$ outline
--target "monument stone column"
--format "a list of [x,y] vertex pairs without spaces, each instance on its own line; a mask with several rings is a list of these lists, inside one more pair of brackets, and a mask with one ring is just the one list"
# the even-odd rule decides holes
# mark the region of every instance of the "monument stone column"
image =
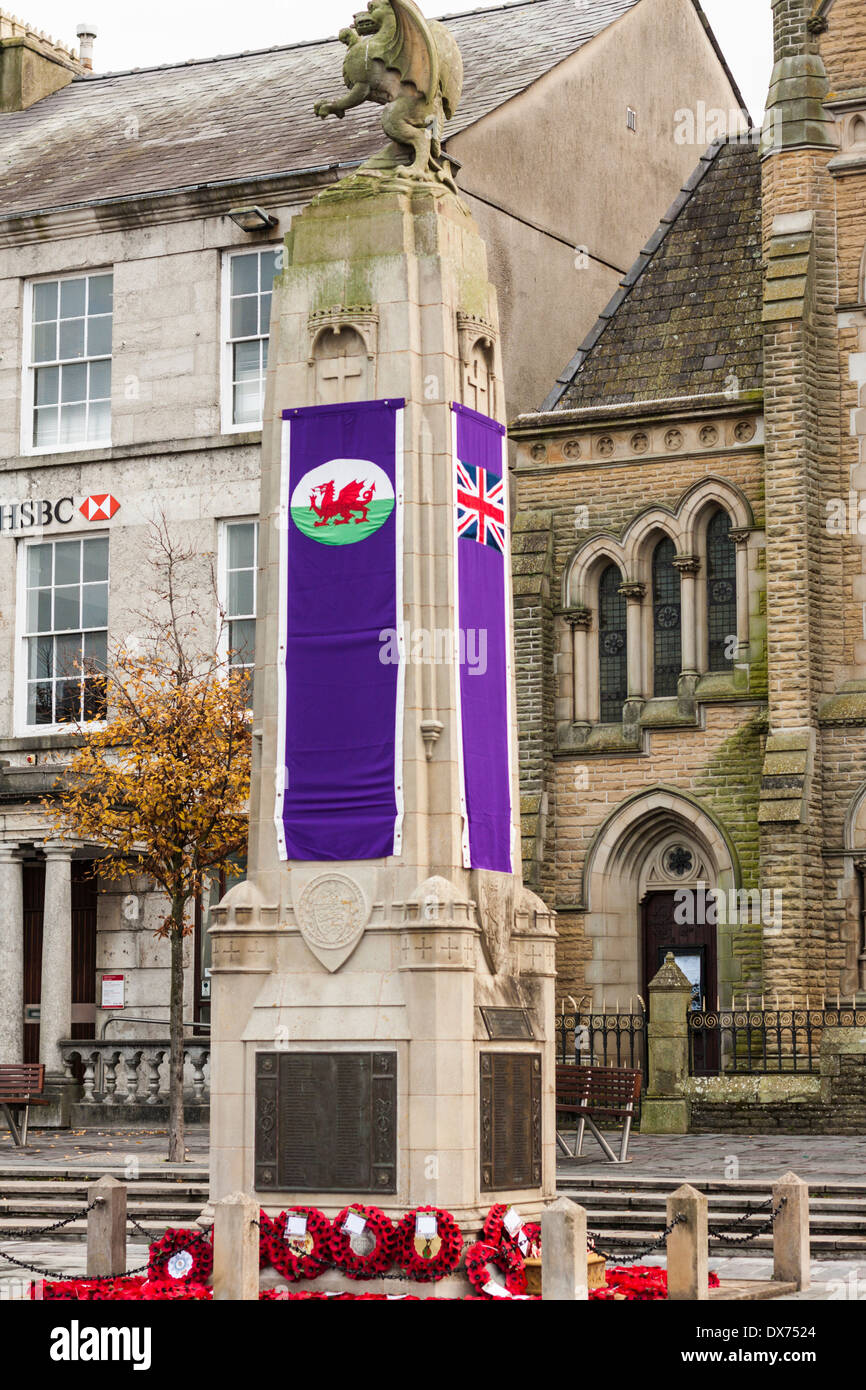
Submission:
[[63,1077],[64,1070],[59,1047],[60,1041],[71,1036],[72,956],[71,847],[59,842],[50,842],[45,846],[46,864],[41,982],[40,1032],[40,1058],[49,1074],[55,1077]]
[[0,1062],[14,1063],[23,1061],[24,1002],[23,997],[24,972],[23,955],[24,946],[23,929],[23,870],[17,844],[6,842],[0,844]]
[[[352,1201],[373,1202],[394,1217],[421,1203],[447,1208],[470,1230],[495,1201],[513,1202],[529,1215],[554,1196],[554,916],[523,885],[518,857],[508,874],[469,865],[461,775],[454,411],[476,387],[463,366],[475,340],[490,372],[486,408],[504,412],[496,294],[488,279],[486,247],[457,191],[437,134],[459,99],[463,63],[446,28],[425,20],[412,0],[381,0],[344,33],[348,97],[316,107],[323,118],[368,99],[384,104],[383,125],[393,144],[356,173],[330,188],[293,220],[274,294],[262,454],[261,544],[248,880],[230,891],[213,915],[211,1201],[243,1189],[272,1209],[301,1201],[333,1214]],[[403,836],[395,853],[379,860],[281,859],[274,793],[284,786],[279,723],[283,543],[293,521],[285,506],[286,413],[322,404],[327,381],[327,402],[403,402],[401,619],[405,677],[399,749]],[[509,762],[513,854],[520,851],[511,587],[507,589],[506,647],[510,659]],[[354,693],[348,680],[342,704],[351,721]],[[354,65],[361,39],[365,55],[360,77]],[[510,575],[510,548],[506,540],[503,573]]]

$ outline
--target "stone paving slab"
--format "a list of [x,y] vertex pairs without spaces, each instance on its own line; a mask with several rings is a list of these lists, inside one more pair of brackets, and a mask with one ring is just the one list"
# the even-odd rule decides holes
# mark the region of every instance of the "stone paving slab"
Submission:
[[[168,1138],[166,1129],[141,1125],[63,1130],[47,1130],[30,1129],[26,1148],[16,1148],[8,1131],[0,1128],[0,1168],[7,1169],[11,1165],[21,1169],[24,1177],[28,1168],[44,1169],[46,1165],[62,1167],[91,1167],[97,1164],[113,1167],[122,1166],[129,1156],[163,1171],[183,1171],[182,1165],[170,1165],[167,1161]],[[209,1127],[205,1125],[187,1125],[186,1130],[187,1161],[199,1166],[207,1166],[209,1146]]]
[[[657,1136],[633,1135],[629,1151],[632,1162],[624,1166],[615,1165],[606,1160],[590,1134],[585,1140],[583,1159],[557,1158],[557,1173],[566,1177],[599,1176],[621,1179],[625,1187],[632,1178],[673,1178],[682,1181],[712,1181],[725,1178],[757,1179],[770,1184],[790,1170],[807,1181],[864,1181],[866,1177],[866,1136],[712,1135]],[[610,1143],[615,1136],[607,1135]]]

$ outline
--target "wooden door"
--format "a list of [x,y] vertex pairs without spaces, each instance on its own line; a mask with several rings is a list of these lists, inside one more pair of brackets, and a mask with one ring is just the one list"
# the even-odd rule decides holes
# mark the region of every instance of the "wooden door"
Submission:
[[[644,974],[644,997],[649,1001],[648,984],[661,967],[668,952],[672,952],[678,965],[692,984],[691,1009],[715,1009],[717,1005],[718,980],[716,926],[703,922],[681,922],[676,919],[677,895],[673,892],[657,892],[648,895],[643,905]],[[718,1064],[718,1041],[716,1033],[701,1036],[701,1055],[694,1060],[701,1071],[715,1071]]]
[[24,1004],[25,1012],[24,1035],[24,1062],[35,1063],[39,1061],[39,1021],[28,1022],[28,1010],[39,1007],[41,996],[42,941],[44,913],[45,861],[33,861],[23,863]]
[[73,860],[71,882],[72,982],[71,1038],[93,1039],[96,1021],[96,951],[98,884],[93,872],[92,861]]

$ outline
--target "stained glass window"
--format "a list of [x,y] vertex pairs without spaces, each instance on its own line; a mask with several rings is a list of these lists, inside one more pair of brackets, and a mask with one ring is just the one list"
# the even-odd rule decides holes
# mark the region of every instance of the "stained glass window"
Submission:
[[627,696],[627,635],[626,600],[618,591],[623,579],[617,565],[610,564],[604,569],[599,582],[599,667],[600,689],[600,720],[604,723],[619,723],[622,718],[622,708]]
[[652,565],[654,652],[654,696],[667,697],[676,695],[681,668],[681,610],[680,577],[673,563],[676,553],[674,543],[666,537],[655,548]]
[[707,530],[707,613],[708,635],[708,667],[710,671],[726,671],[731,668],[736,644],[737,623],[736,582],[736,559],[735,546],[730,536],[731,523],[727,512],[719,511],[712,517]]

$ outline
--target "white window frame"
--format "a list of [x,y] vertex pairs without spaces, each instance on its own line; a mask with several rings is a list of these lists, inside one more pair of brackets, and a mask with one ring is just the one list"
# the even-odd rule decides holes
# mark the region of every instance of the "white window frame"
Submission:
[[256,424],[248,422],[237,424],[233,421],[233,341],[230,336],[231,324],[231,262],[236,256],[267,251],[276,252],[282,247],[282,241],[262,245],[233,247],[222,251],[221,281],[220,331],[221,339],[220,372],[221,433],[226,434],[249,433],[263,428],[263,419]]
[[[20,451],[22,455],[32,456],[89,451],[112,447],[111,431],[107,441],[82,441],[69,444],[57,444],[38,446],[33,443],[35,398],[35,375],[38,364],[32,362],[33,307],[36,285],[66,281],[109,274],[115,277],[115,266],[91,267],[71,272],[48,274],[27,279],[24,286],[22,349],[22,375],[20,437]],[[113,390],[114,343],[114,310],[112,310],[112,349],[108,359],[111,365]],[[110,399],[110,424],[113,429],[113,393]],[[103,360],[84,358],[81,361]]]
[[68,541],[96,539],[104,537],[109,540],[108,598],[109,604],[109,624],[105,631],[110,632],[111,558],[110,532],[106,530],[87,530],[70,533],[41,535],[19,540],[17,544],[16,569],[16,622],[13,690],[13,723],[16,737],[26,737],[73,733],[80,727],[91,729],[105,728],[109,720],[89,721],[81,727],[72,723],[32,724],[27,723],[28,681],[27,593],[27,553],[33,546],[54,541]]
[[[256,544],[254,574],[254,600],[256,611],[253,621],[258,622],[258,578],[260,554],[260,518],[256,516],[238,516],[225,518],[219,521],[217,554],[218,564],[218,577],[217,594],[223,620],[219,621],[219,653],[222,660],[227,661],[230,649],[229,630],[232,619],[228,612],[228,529],[234,525],[253,525],[256,529]],[[255,661],[246,665],[250,668],[255,666]]]

